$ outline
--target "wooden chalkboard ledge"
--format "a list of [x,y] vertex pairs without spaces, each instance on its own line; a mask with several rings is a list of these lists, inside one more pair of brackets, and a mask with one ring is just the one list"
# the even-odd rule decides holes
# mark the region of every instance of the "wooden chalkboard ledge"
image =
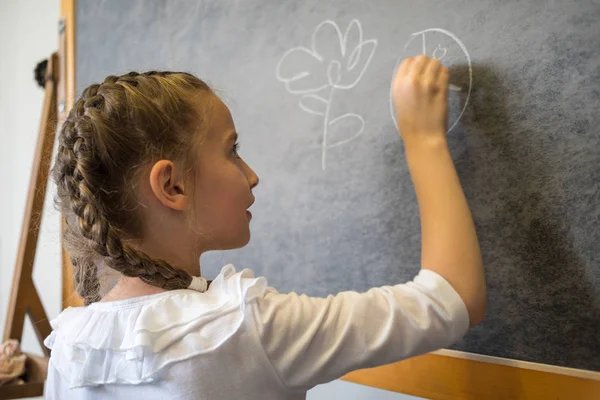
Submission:
[[443,350],[436,352],[380,367],[355,371],[342,378],[347,381],[388,390],[436,400],[477,399],[495,400],[516,399],[574,399],[583,400],[600,398],[600,373],[596,372],[572,369],[479,355],[449,350]]

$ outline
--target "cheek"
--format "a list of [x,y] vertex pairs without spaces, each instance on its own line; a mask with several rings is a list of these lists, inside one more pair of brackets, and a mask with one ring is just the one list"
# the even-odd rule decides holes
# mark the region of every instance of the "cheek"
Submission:
[[249,206],[248,185],[245,177],[235,166],[234,168],[222,169],[220,174],[212,174],[200,180],[196,193],[195,208],[199,223],[207,226],[208,229],[221,231],[225,228],[230,227],[236,220],[245,215],[245,209]]

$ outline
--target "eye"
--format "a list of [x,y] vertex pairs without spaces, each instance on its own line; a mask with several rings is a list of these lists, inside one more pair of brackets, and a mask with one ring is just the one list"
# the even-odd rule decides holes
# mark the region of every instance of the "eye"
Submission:
[[234,145],[232,150],[234,155],[238,156],[239,158],[239,154],[238,154],[240,146],[239,142],[236,142]]

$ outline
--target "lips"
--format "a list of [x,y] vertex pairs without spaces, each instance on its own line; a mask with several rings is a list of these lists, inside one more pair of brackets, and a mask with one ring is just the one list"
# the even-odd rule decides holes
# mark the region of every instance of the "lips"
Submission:
[[[251,219],[252,218],[252,214],[248,209],[246,212],[248,219]],[[249,208],[254,204],[255,200],[255,198],[253,197],[251,202],[249,206],[247,207]]]

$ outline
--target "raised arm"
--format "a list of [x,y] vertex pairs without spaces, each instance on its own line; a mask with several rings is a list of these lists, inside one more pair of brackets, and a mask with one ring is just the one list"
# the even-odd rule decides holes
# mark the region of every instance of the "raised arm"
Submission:
[[393,82],[393,97],[397,113],[398,127],[405,144],[408,165],[416,191],[421,217],[422,245],[422,268],[434,271],[446,279],[455,289],[464,301],[469,313],[471,326],[478,324],[484,317],[486,306],[486,285],[481,254],[472,216],[448,148],[446,133],[448,106],[448,69],[440,65],[439,61],[423,55],[403,61]]

